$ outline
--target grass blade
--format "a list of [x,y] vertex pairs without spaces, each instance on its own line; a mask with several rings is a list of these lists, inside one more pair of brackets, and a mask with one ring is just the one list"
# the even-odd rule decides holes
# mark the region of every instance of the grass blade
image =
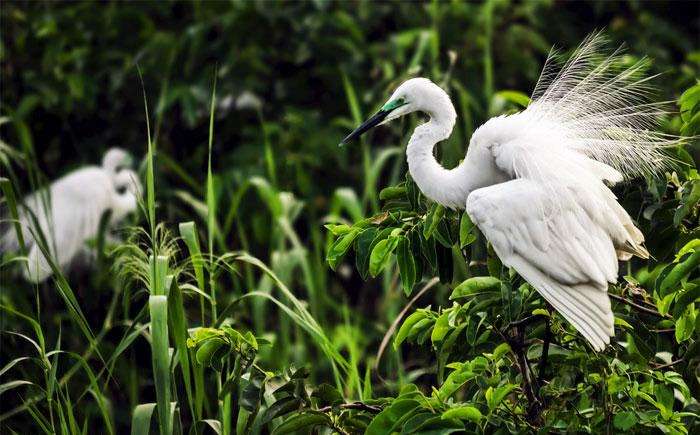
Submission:
[[154,378],[158,408],[158,415],[159,427],[161,435],[169,435],[171,431],[170,404],[170,379],[168,341],[168,304],[167,297],[163,295],[152,295],[149,299],[150,319],[151,317],[152,361]]
[[150,428],[151,418],[156,405],[155,403],[148,403],[144,404],[141,404],[135,407],[132,417],[131,431],[131,435],[148,435],[150,432]]

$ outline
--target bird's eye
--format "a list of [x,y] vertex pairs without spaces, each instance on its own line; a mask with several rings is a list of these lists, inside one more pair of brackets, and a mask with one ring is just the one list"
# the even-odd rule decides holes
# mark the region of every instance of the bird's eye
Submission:
[[398,97],[396,101],[397,105],[401,105],[405,104],[405,98],[403,97]]
[[123,185],[125,186],[118,186],[116,190],[119,195],[122,195],[126,193],[127,191],[127,186]]

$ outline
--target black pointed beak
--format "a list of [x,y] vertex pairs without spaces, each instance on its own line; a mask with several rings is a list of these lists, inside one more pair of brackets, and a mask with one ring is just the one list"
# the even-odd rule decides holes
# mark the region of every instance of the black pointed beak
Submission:
[[347,143],[357,138],[367,131],[381,123],[386,117],[390,112],[389,110],[380,110],[374,115],[368,119],[364,122],[346,137],[342,140],[339,146],[342,146]]

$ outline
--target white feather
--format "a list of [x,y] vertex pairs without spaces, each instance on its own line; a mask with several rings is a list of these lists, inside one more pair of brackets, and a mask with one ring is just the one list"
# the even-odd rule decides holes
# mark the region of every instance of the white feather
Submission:
[[645,75],[649,62],[643,58],[630,65],[621,47],[609,54],[604,54],[606,39],[602,33],[593,33],[579,46],[561,69],[557,71],[555,65],[560,57],[555,51],[550,54],[539,80],[532,94],[531,103],[521,115],[525,119],[532,134],[538,136],[553,134],[562,139],[559,146],[574,150],[613,168],[627,178],[650,175],[668,168],[672,159],[663,149],[679,144],[679,138],[654,131],[659,119],[671,112],[671,102],[650,102],[654,89],[650,84],[651,77]]

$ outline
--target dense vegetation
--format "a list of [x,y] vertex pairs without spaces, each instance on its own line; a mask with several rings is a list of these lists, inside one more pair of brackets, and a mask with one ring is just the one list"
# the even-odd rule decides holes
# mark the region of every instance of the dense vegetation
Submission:
[[405,78],[422,74],[446,87],[460,115],[453,136],[440,146],[439,157],[449,168],[461,160],[473,129],[492,116],[524,107],[551,45],[573,49],[592,29],[604,27],[614,44],[627,43],[630,58],[651,57],[650,73],[663,73],[656,98],[677,101],[678,112],[659,127],[670,134],[700,135],[699,14],[695,3],[498,1],[480,3],[272,2],[2,3],[1,128],[3,230],[25,194],[81,165],[98,162],[105,149],[118,145],[138,156],[145,189],[142,208],[120,232],[123,243],[94,243],[99,252],[91,268],[74,269],[36,287],[22,280],[17,253],[3,253],[1,270],[0,427],[11,433],[174,433],[285,433],[311,430],[323,433],[476,433],[582,432],[689,433],[699,429],[700,302],[699,149],[696,140],[672,150],[678,165],[666,174],[616,187],[615,192],[644,233],[653,259],[622,264],[619,285],[610,286],[618,333],[607,351],[598,354],[513,271],[504,268],[467,216],[438,206],[423,198],[406,172],[403,145],[418,116],[379,130],[355,147],[337,148],[338,141],[384,101],[389,92]]

